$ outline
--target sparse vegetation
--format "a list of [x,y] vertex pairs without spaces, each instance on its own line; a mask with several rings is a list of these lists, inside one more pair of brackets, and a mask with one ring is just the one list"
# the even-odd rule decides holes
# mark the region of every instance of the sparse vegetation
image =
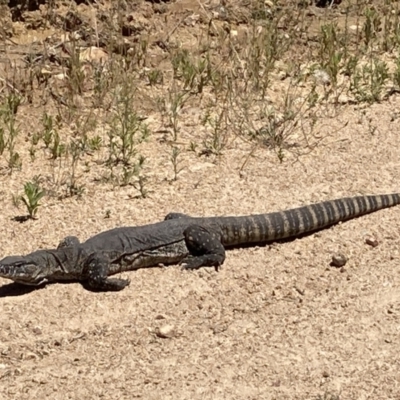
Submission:
[[[191,150],[199,149],[199,154],[222,156],[236,140],[250,141],[249,152],[242,165],[259,147],[275,153],[279,162],[310,152],[325,138],[314,135],[321,111],[328,112],[327,106],[339,113],[339,102],[380,102],[388,97],[393,89],[399,87],[399,52],[400,36],[398,3],[387,0],[373,7],[365,7],[361,4],[342,8],[345,24],[338,24],[334,17],[334,8],[326,12],[312,43],[308,38],[314,26],[306,10],[309,5],[306,1],[296,11],[287,12],[293,3],[265,2],[252,1],[244,11],[245,25],[236,25],[231,8],[210,12],[204,8],[206,23],[201,23],[189,15],[188,20],[200,33],[195,44],[181,41],[179,33],[188,28],[179,25],[165,38],[152,44],[147,36],[131,26],[124,17],[127,10],[116,2],[109,14],[91,23],[73,6],[63,18],[65,32],[57,46],[27,53],[25,67],[14,67],[1,93],[0,132],[0,153],[10,171],[38,161],[38,151],[43,143],[53,174],[53,183],[56,188],[66,187],[66,196],[83,194],[84,184],[79,182],[82,166],[87,173],[92,170],[90,157],[97,153],[97,163],[106,150],[102,176],[117,185],[134,185],[143,197],[144,182],[151,185],[151,180],[144,176],[142,169],[146,156],[140,153],[143,141],[151,137],[155,125],[144,123],[149,110],[159,110],[158,119],[172,135],[165,138],[172,147],[171,160],[176,181],[179,171],[177,160],[184,148],[178,143],[187,133],[187,110],[199,109],[203,128],[198,135],[195,130],[187,142]],[[29,162],[19,155],[24,152],[24,143],[16,139],[26,132],[17,112],[21,103],[51,102],[37,121],[38,130],[30,136]],[[150,63],[155,47],[171,50],[159,65]],[[47,24],[56,24],[57,9],[52,9]],[[271,99],[270,93],[277,91],[287,94]],[[92,10],[101,11],[101,6],[92,6]],[[85,35],[80,34],[84,26]]]
[[[399,84],[399,4],[384,0],[380,8],[359,6],[341,8],[346,13],[345,24],[339,24],[328,10],[315,34],[317,41],[308,41],[312,26],[304,4],[294,13],[287,13],[290,2],[281,7],[275,2],[260,3],[254,0],[246,11],[246,26],[236,26],[228,8],[221,15],[209,12],[209,24],[194,23],[200,32],[196,43],[185,43],[172,33],[164,40],[154,43],[127,27],[122,6],[114,5],[109,16],[91,26],[73,6],[65,17],[65,35],[58,46],[28,54],[25,68],[15,67],[1,93],[0,152],[10,171],[30,164],[19,155],[24,152],[23,143],[16,139],[26,132],[17,112],[21,103],[37,101],[52,102],[53,107],[46,107],[36,125],[41,127],[30,136],[30,162],[37,162],[39,149],[43,145],[53,171],[53,182],[58,189],[65,185],[68,196],[83,193],[83,184],[78,183],[82,163],[87,173],[92,170],[89,156],[107,154],[103,167],[103,177],[117,185],[134,185],[143,194],[143,182],[151,185],[151,180],[144,177],[142,168],[146,157],[140,150],[144,140],[151,138],[154,126],[145,122],[149,109],[159,111],[158,119],[172,134],[165,139],[172,146],[171,160],[176,181],[179,171],[177,160],[183,149],[179,143],[188,133],[186,126],[188,110],[198,110],[203,129],[201,134],[192,134],[188,141],[191,150],[200,149],[200,154],[221,156],[235,140],[250,141],[248,157],[261,146],[265,151],[273,151],[280,162],[310,152],[325,138],[313,135],[322,111],[328,112],[327,107],[339,112],[339,104],[352,101],[370,103],[384,101]],[[168,43],[176,45],[162,64],[149,67],[154,47],[168,48]],[[57,11],[52,9],[50,24],[55,23]],[[277,91],[284,94],[271,100],[270,93]],[[83,24],[86,30],[86,37],[79,34]],[[105,37],[99,37],[100,24]],[[136,38],[130,42],[124,38],[131,36]]]
[[[132,28],[124,17],[126,10],[117,2],[110,10],[110,14],[91,23],[73,6],[64,17],[64,33],[55,47],[27,52],[25,65],[11,68],[0,93],[0,158],[11,173],[15,169],[29,170],[31,162],[38,166],[37,173],[45,174],[46,164],[52,172],[47,178],[60,197],[83,195],[85,186],[83,177],[93,172],[93,161],[102,169],[100,182],[108,181],[115,185],[136,187],[141,198],[149,194],[146,188],[153,183],[142,169],[147,156],[141,152],[143,141],[154,139],[152,134],[158,123],[164,125],[166,145],[171,147],[161,154],[169,153],[175,182],[181,169],[177,164],[183,152],[192,150],[191,156],[204,155],[221,157],[237,140],[248,142],[250,148],[241,163],[243,171],[249,158],[259,151],[274,152],[279,162],[309,153],[325,138],[317,134],[321,113],[340,113],[340,104],[382,102],[400,87],[400,52],[399,6],[397,2],[386,0],[370,8],[359,4],[341,8],[344,24],[339,24],[334,17],[334,9],[327,9],[321,24],[313,25],[313,21],[306,11],[309,6],[306,1],[296,12],[287,12],[293,3],[252,1],[244,11],[245,25],[236,25],[231,8],[213,12],[203,9],[207,23],[198,22],[192,14],[187,20],[200,32],[195,43],[182,41],[179,34],[188,28],[179,25],[165,38],[154,43],[143,33]],[[18,112],[21,104],[48,104],[39,117],[32,116],[29,121],[37,127],[32,134],[27,131],[22,114]],[[161,64],[152,63],[155,46],[170,50]],[[192,109],[198,111],[197,128],[188,130],[187,118]],[[46,24],[56,24],[58,9],[51,9],[51,15]],[[30,138],[28,148],[20,138],[28,133]],[[101,6],[92,6],[91,10],[101,12]],[[151,125],[145,121],[152,112]],[[49,157],[37,164],[43,154]],[[270,97],[277,90],[282,96]],[[23,152],[29,154],[29,159],[20,156]],[[307,39],[314,34],[313,42]],[[183,141],[188,144],[184,150]]]

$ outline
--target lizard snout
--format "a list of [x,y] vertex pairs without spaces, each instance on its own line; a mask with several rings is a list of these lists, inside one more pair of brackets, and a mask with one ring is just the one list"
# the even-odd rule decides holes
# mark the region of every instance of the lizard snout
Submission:
[[38,283],[35,277],[39,275],[39,268],[36,264],[31,262],[27,262],[26,258],[19,256],[10,256],[0,260],[0,277],[6,278],[11,280],[25,284],[37,285]]

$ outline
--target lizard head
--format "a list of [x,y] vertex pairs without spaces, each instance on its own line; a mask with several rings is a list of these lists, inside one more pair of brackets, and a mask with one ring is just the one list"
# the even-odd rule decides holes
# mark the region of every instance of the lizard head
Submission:
[[39,285],[47,281],[45,278],[46,275],[44,266],[39,262],[40,258],[28,256],[11,256],[3,258],[0,262],[0,277],[6,278],[25,285]]

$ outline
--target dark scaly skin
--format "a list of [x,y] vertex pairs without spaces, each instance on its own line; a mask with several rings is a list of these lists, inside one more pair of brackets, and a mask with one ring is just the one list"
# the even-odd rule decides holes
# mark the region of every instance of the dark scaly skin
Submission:
[[129,284],[129,280],[108,277],[118,273],[162,264],[166,265],[184,263],[186,269],[196,269],[204,266],[219,267],[225,261],[225,249],[246,244],[261,244],[281,239],[294,237],[317,230],[382,209],[400,204],[400,194],[362,196],[332,200],[283,211],[264,214],[236,217],[219,217],[197,218],[178,213],[168,214],[164,221],[153,224],[135,227],[122,227],[103,232],[82,243],[75,237],[67,237],[62,241],[57,249],[36,251],[27,255],[6,257],[0,261],[0,276],[27,285],[40,285],[48,282],[83,281],[91,290],[106,291],[120,291]]

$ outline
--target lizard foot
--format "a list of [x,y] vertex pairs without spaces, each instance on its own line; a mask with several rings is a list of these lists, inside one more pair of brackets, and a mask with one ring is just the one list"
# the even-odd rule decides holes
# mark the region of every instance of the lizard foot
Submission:
[[216,271],[218,271],[219,267],[222,263],[220,258],[219,256],[209,255],[206,255],[202,256],[198,256],[196,257],[190,256],[185,259],[181,262],[182,268],[182,269],[191,270],[195,270],[200,268],[204,266],[214,266]]
[[94,291],[119,291],[123,289],[130,284],[131,281],[117,278],[108,278],[108,273],[110,266],[109,259],[100,253],[94,253],[87,259],[85,267],[85,271],[87,278],[88,288]]
[[93,291],[101,292],[110,291],[120,291],[130,284],[130,280],[125,279],[113,278],[107,278],[109,279],[101,280],[92,280],[88,281],[88,287]]

